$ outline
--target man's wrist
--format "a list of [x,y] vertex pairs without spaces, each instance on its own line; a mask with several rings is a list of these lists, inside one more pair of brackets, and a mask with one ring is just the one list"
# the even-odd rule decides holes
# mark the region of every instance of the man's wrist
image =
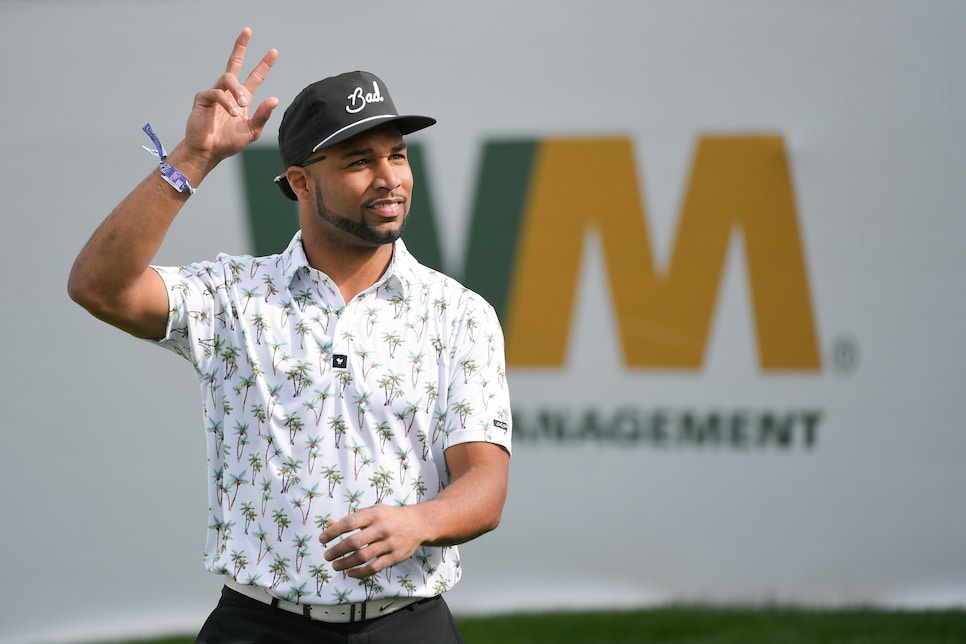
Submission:
[[192,148],[183,138],[169,156],[160,137],[149,122],[143,126],[142,130],[151,140],[156,148],[142,147],[159,160],[160,177],[179,193],[195,194],[197,186],[202,180],[217,164],[220,159],[216,159],[213,155],[205,151]]
[[181,142],[172,151],[164,162],[175,167],[186,177],[192,187],[196,188],[203,180],[217,165],[220,160],[202,152],[198,152]]

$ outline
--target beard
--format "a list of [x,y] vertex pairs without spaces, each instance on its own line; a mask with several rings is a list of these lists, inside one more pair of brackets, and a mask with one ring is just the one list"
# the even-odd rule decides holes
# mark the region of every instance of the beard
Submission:
[[363,210],[360,220],[358,221],[337,214],[327,208],[321,191],[316,184],[315,191],[315,206],[317,215],[320,219],[370,245],[382,245],[394,243],[402,234],[408,221],[409,213],[408,208],[401,224],[397,230],[379,231],[369,226],[366,222],[366,214]]

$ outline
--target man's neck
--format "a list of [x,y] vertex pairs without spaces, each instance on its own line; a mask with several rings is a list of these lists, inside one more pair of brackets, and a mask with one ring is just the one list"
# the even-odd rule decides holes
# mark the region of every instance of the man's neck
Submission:
[[392,258],[394,244],[387,244],[372,248],[339,246],[322,242],[310,243],[303,238],[303,245],[309,265],[327,275],[338,287],[346,303],[379,280],[386,271]]

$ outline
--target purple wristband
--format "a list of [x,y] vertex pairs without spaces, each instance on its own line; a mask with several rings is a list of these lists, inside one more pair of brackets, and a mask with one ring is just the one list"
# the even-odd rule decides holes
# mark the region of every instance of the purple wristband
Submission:
[[174,189],[180,193],[187,191],[191,194],[195,194],[196,189],[191,186],[188,178],[176,168],[165,161],[167,156],[162,143],[154,131],[149,121],[142,129],[152,140],[157,148],[153,150],[145,146],[142,147],[160,160],[160,171],[163,179],[171,185]]
[[159,164],[162,177],[173,187],[180,193],[186,190],[193,195],[196,191],[190,184],[189,180],[178,170],[173,166],[163,161]]

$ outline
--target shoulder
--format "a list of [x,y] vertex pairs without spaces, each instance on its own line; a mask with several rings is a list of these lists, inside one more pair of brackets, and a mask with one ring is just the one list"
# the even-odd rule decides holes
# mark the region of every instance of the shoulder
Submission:
[[221,253],[213,260],[205,260],[179,266],[153,266],[171,290],[187,290],[193,285],[204,290],[231,288],[251,289],[257,286],[282,280],[287,266],[280,255],[258,256]]
[[399,244],[396,251],[400,253],[400,267],[409,283],[409,287],[419,294],[422,299],[428,299],[430,304],[436,307],[444,306],[452,310],[477,309],[492,310],[493,308],[483,296],[467,287],[458,280],[444,273],[421,264],[403,245]]
[[220,272],[230,277],[230,281],[237,283],[253,281],[260,283],[269,277],[274,278],[283,276],[289,264],[282,254],[260,256],[246,255],[232,255],[223,253],[218,255],[214,263],[219,267]]

